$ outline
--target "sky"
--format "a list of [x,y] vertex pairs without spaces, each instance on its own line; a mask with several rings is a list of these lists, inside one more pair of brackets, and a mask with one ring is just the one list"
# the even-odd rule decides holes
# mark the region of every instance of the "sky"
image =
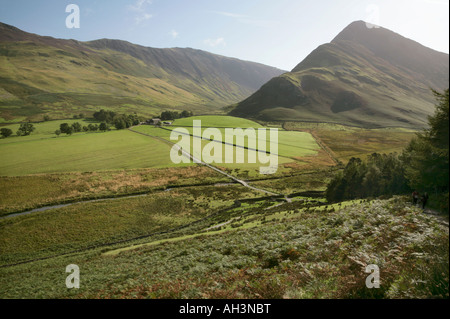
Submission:
[[[352,21],[361,20],[384,27],[438,51],[449,53],[449,0],[113,0],[0,0],[0,22],[12,25],[27,32],[59,38],[87,41],[105,38],[118,39],[145,46],[159,48],[186,47],[203,50],[222,55],[265,64],[289,71],[320,45],[329,42]],[[76,4],[80,11],[79,28],[67,28],[66,20],[74,11],[65,12],[69,4]]]

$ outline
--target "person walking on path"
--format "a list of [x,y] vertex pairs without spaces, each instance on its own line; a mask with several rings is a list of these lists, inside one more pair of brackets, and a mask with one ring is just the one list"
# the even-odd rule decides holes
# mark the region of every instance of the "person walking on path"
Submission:
[[428,194],[426,193],[424,193],[421,198],[422,208],[424,211],[425,207],[425,206],[428,200]]

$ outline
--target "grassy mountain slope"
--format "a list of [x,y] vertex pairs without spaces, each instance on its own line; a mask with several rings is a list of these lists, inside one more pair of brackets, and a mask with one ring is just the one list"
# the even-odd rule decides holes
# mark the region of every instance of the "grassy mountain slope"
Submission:
[[91,111],[104,107],[119,111],[137,111],[141,114],[150,114],[159,112],[163,108],[188,109],[203,112],[212,112],[223,106],[246,98],[272,77],[280,75],[283,71],[260,64],[221,56],[198,50],[177,48],[167,49],[158,49],[139,46],[124,41],[103,39],[89,42],[82,42],[44,37],[24,32],[14,27],[0,23],[0,121],[6,121],[30,119],[41,119],[44,112],[58,118]]
[[358,21],[351,24],[345,29],[330,43],[320,46],[290,72],[272,79],[250,97],[240,103],[231,111],[231,115],[238,116],[255,117],[266,120],[289,120],[327,122],[334,122],[368,127],[381,126],[422,127],[426,125],[427,117],[434,111],[434,98],[429,88],[440,89],[448,88],[449,82],[449,55],[425,47],[384,28],[368,28],[365,22]]

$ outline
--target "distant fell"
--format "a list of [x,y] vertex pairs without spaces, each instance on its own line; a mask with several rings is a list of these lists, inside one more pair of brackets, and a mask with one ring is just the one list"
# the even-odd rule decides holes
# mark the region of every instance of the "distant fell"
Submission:
[[28,33],[9,25],[0,23],[0,115],[0,122],[41,119],[45,113],[53,118],[70,117],[75,114],[93,112],[102,107],[118,111],[136,112],[145,115],[159,114],[163,109],[190,110],[199,113],[214,113],[224,106],[241,100],[249,96],[270,79],[285,72],[276,68],[257,63],[239,60],[189,48],[171,48],[163,49],[146,47],[119,40],[102,39],[88,42],[60,39]]
[[330,43],[321,45],[296,66],[292,71],[270,80],[251,96],[236,105],[229,114],[265,120],[331,122],[368,127],[405,127],[420,128],[426,126],[427,116],[433,113],[435,100],[430,89],[442,90],[449,87],[449,55],[431,49],[387,29],[369,24],[361,20],[352,23],[336,36]]

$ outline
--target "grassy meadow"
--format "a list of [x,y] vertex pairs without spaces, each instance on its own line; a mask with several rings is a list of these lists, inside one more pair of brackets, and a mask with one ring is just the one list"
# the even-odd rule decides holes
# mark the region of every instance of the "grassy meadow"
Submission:
[[284,126],[286,129],[296,131],[314,132],[315,136],[323,142],[331,151],[334,157],[345,164],[351,157],[358,157],[364,159],[369,155],[376,152],[381,153],[401,153],[403,149],[407,145],[417,132],[416,130],[400,128],[366,129],[336,124],[322,123],[318,123],[286,122]]
[[23,139],[17,138],[12,142],[0,144],[0,149],[3,159],[0,169],[0,175],[10,176],[43,173],[49,173],[75,171],[81,172],[117,169],[126,169],[160,167],[167,167],[174,166],[169,159],[170,147],[160,141],[136,134],[124,129],[123,131],[115,131],[91,133],[78,133],[68,136],[51,137],[40,139]]
[[149,193],[172,187],[178,187],[186,185],[199,185],[229,182],[229,178],[205,167],[191,165],[182,167],[121,170],[89,172],[74,172],[43,174],[37,174],[22,176],[0,176],[0,193],[4,196],[0,196],[0,216],[16,212],[24,211],[46,206],[100,198],[117,197],[133,194],[140,194]]
[[72,251],[156,233],[185,225],[205,217],[213,211],[218,210],[232,206],[235,197],[250,198],[257,196],[251,189],[244,189],[239,185],[225,187],[203,186],[176,189],[139,196],[109,200],[76,203],[65,207],[0,220],[1,233],[0,238],[1,265],[66,253]]
[[[189,145],[185,145],[185,149],[189,149],[191,154],[199,158],[201,154],[195,151],[193,147],[195,142],[200,140],[202,152],[207,147],[221,149],[222,155],[218,163],[213,163],[214,165],[229,171],[236,176],[234,173],[238,173],[239,177],[250,178],[254,178],[259,175],[259,167],[268,165],[261,162],[257,153],[256,162],[250,163],[248,156],[248,147],[254,145],[258,148],[257,134],[255,138],[246,136],[238,133],[233,140],[233,154],[227,153],[226,146],[220,142],[225,140],[225,136],[226,128],[254,128],[256,129],[265,127],[260,124],[250,120],[227,116],[195,116],[193,117],[175,120],[172,125],[161,128],[156,128],[152,126],[140,126],[133,129],[152,136],[156,136],[182,145],[182,139],[174,140],[170,140],[171,132],[177,132],[179,128],[186,130],[192,135],[194,130],[193,125],[193,120],[201,120],[202,134],[206,128],[217,128],[220,132],[220,136],[209,136],[205,138],[214,138],[212,141],[192,136],[188,139]],[[318,158],[322,159],[324,157],[320,153],[320,147],[310,133],[302,132],[286,131],[279,127],[278,134],[277,152],[272,152],[278,155],[278,163],[280,166],[277,172],[279,174],[293,173],[292,166],[301,166],[311,162]],[[236,154],[238,149],[244,152],[244,163],[238,163],[236,159]],[[266,150],[271,152],[270,145],[270,134],[267,129],[266,138]],[[244,176],[241,171],[248,171]]]
[[194,121],[201,121],[202,127],[230,128],[263,128],[264,126],[259,123],[252,120],[230,116],[226,116],[206,115],[204,116],[194,116],[186,118],[177,119],[173,122],[173,126],[178,127],[183,127],[192,128]]

